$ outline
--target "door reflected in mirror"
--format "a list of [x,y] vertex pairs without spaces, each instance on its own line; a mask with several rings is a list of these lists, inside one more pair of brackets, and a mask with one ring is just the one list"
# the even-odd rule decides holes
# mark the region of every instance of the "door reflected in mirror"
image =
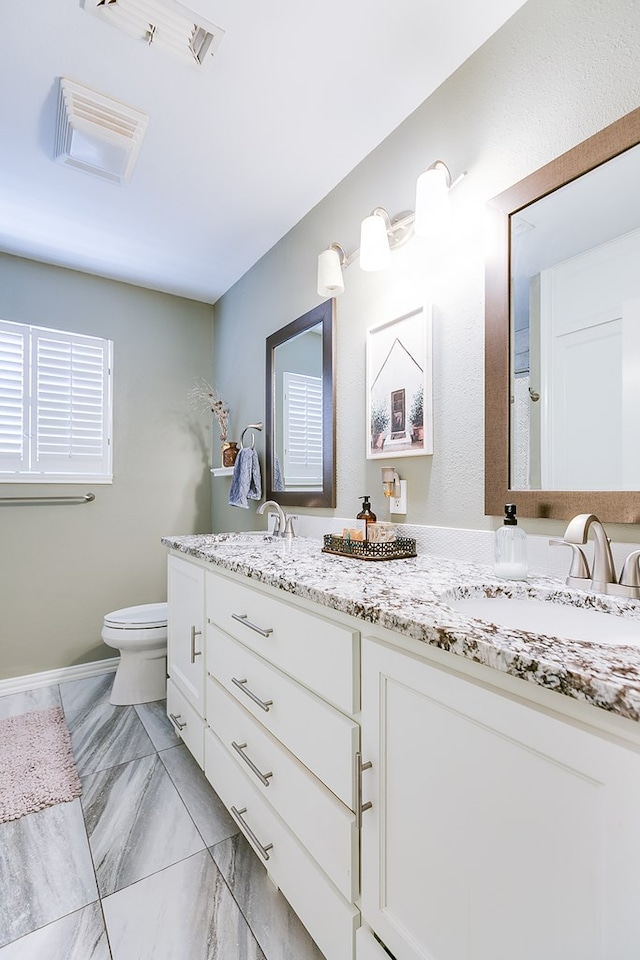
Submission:
[[580,490],[640,490],[640,447],[635,440],[640,409],[640,191],[640,147],[635,147],[513,214],[510,219],[511,267],[511,473],[513,489]]
[[266,474],[267,497],[286,505],[313,506],[335,506],[334,461],[335,440],[333,390],[333,300],[320,305],[267,338],[266,374],[267,394]]

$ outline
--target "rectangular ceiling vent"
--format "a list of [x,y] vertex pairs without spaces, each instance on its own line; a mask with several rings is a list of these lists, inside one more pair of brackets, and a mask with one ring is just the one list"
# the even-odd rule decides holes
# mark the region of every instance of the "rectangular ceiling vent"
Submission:
[[97,92],[88,87],[67,78],[60,77],[55,149],[55,160],[120,184],[129,181],[148,125],[148,116],[135,108]]
[[124,31],[135,38],[143,41],[150,46],[161,49],[187,64],[193,66],[203,66],[211,60],[224,35],[223,29],[209,22],[174,0],[82,0],[83,8]]

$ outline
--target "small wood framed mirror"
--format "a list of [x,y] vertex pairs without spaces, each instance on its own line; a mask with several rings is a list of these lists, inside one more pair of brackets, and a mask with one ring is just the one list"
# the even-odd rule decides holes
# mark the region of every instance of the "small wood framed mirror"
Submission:
[[334,364],[334,301],[329,299],[269,336],[266,341],[266,497],[288,506],[335,507],[335,405]]

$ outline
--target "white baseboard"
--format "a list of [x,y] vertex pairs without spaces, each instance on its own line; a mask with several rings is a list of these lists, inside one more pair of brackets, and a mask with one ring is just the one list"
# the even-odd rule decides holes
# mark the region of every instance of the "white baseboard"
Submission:
[[60,683],[96,676],[115,671],[119,663],[119,657],[115,657],[93,662],[8,679],[0,680],[0,697]]

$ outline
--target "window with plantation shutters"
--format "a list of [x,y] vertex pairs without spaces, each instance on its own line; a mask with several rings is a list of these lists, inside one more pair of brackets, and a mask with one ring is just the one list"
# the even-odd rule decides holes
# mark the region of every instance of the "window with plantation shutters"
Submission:
[[0,480],[7,482],[108,482],[112,479],[111,458],[111,372],[112,342],[107,340],[0,320]]
[[284,372],[283,408],[284,418],[284,461],[283,478],[286,486],[306,486],[322,484],[322,380],[318,377],[289,372]]

